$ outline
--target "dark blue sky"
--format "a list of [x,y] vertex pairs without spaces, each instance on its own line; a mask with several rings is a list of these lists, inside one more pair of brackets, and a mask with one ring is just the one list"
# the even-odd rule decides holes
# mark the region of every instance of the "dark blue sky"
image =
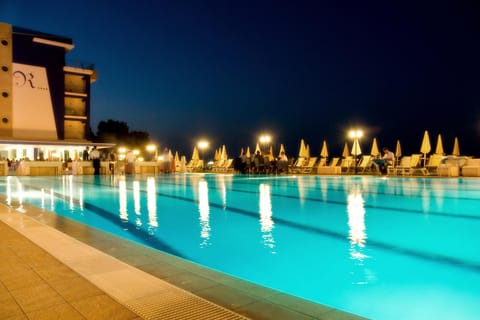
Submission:
[[332,153],[339,154],[347,138],[346,133],[350,127],[360,126],[367,131],[361,145],[367,152],[375,135],[380,145],[394,148],[396,139],[400,139],[405,153],[418,153],[424,130],[429,130],[433,146],[437,134],[442,133],[446,152],[451,153],[454,137],[459,136],[462,154],[480,155],[480,6],[479,1],[394,2],[388,1],[188,1],[52,1],[0,0],[0,20],[18,26],[72,38],[76,46],[66,58],[94,63],[100,77],[92,88],[92,126],[95,130],[99,120],[113,119],[127,122],[131,130],[147,131],[161,144],[190,155],[194,144],[201,135],[210,139],[214,148],[226,143],[231,156],[237,153],[243,145],[255,146],[258,135],[265,131],[274,135],[274,146],[284,142],[288,153],[296,156],[300,139],[304,138],[314,153],[319,153],[322,141],[326,138]]

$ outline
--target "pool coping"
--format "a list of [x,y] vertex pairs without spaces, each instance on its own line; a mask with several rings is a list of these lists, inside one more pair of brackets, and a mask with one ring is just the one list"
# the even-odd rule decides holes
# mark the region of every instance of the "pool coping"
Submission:
[[[254,319],[321,319],[328,320],[339,319],[352,320],[365,318],[261,286],[205,267],[172,255],[126,240],[34,206],[23,204],[24,211],[20,212],[4,204],[8,212],[0,212],[0,220],[15,229],[118,301],[145,318],[151,318],[147,309],[155,310],[155,307],[140,301],[140,305],[131,305],[132,295],[125,289],[111,284],[120,280],[111,281],[109,273],[121,264],[135,274],[135,279],[140,283],[148,283],[146,291],[153,290],[150,285],[155,282],[158,288],[165,284],[179,289],[243,317]],[[80,253],[80,257],[72,258],[73,253],[64,252],[66,247],[58,244],[72,243],[72,239],[75,243],[75,250]],[[82,259],[81,254],[92,250],[96,251],[95,258],[89,262],[89,258]],[[103,274],[91,271],[99,268],[99,265],[110,266]],[[43,230],[37,234],[31,230]],[[102,259],[98,260],[100,256],[98,252],[102,253]],[[26,225],[34,228],[24,229]],[[121,278],[126,275],[120,272]],[[143,296],[147,293],[136,293]]]

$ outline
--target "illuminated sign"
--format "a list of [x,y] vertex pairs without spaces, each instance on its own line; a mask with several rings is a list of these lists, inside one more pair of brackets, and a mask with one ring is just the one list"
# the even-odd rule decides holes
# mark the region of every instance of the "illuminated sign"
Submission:
[[13,111],[12,119],[13,137],[17,138],[55,140],[57,139],[57,135],[52,102],[50,94],[46,69],[43,67],[13,63]]

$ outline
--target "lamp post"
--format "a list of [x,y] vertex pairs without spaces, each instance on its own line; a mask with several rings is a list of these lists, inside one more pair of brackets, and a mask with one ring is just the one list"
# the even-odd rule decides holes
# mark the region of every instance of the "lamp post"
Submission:
[[361,148],[360,150],[359,140],[363,135],[363,131],[358,129],[354,129],[349,131],[349,135],[353,140],[353,144],[352,153],[354,156],[354,173],[357,174],[357,156],[361,154]]
[[202,156],[201,159],[203,162],[202,166],[202,170],[206,169],[205,168],[204,150],[206,150],[209,146],[209,142],[206,140],[200,140],[199,142],[198,140],[197,146],[199,149]]

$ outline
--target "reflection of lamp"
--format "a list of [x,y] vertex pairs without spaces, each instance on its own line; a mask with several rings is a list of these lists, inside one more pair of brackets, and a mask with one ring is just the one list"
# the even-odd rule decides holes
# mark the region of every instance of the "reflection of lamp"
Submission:
[[200,217],[200,222],[201,232],[200,237],[202,238],[201,247],[205,246],[209,244],[210,234],[211,229],[209,223],[209,210],[208,185],[207,181],[201,180],[198,184],[198,198],[199,196],[198,202]]
[[209,146],[209,142],[206,140],[201,140],[197,143],[197,147],[199,148],[201,155],[201,160],[203,161],[202,168],[203,170],[205,167],[205,162],[204,155],[205,157],[204,150],[206,150]]
[[363,135],[363,131],[358,129],[354,129],[349,131],[349,135],[353,140],[352,154],[354,155],[354,171],[356,175],[357,173],[357,156],[361,154],[360,143],[359,145],[359,140]]
[[275,241],[273,236],[272,231],[274,227],[274,222],[272,218],[272,208],[271,197],[270,184],[259,184],[259,195],[260,223],[263,241],[265,246],[273,250],[275,246]]

